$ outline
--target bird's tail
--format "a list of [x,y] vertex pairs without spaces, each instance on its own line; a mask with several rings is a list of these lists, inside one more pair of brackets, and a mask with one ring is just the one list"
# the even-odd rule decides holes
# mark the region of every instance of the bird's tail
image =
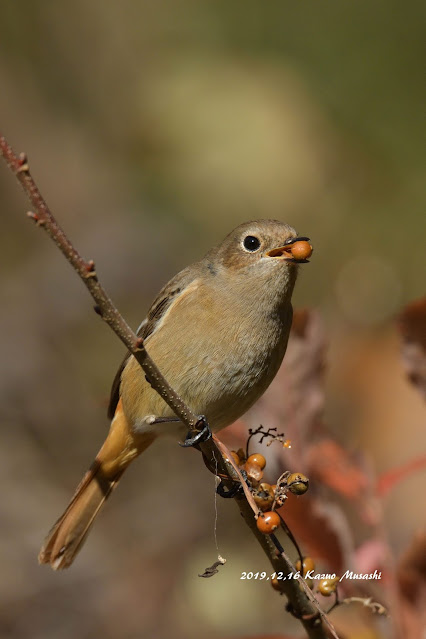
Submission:
[[106,500],[118,483],[124,471],[131,462],[152,443],[155,438],[153,434],[138,435],[137,440],[129,428],[121,406],[119,402],[108,436],[91,467],[81,481],[70,503],[62,515],[54,525],[45,540],[38,557],[40,563],[49,563],[54,570],[66,568],[71,565],[84,542],[96,517],[102,508]]

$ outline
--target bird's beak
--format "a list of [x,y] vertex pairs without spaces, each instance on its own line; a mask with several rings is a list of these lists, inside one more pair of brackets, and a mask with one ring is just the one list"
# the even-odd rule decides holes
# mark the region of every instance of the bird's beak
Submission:
[[[307,258],[311,256],[313,250],[308,237],[296,237],[294,238],[289,238],[282,246],[272,249],[264,254],[265,256],[280,259],[287,261],[299,263],[306,263],[310,261]],[[299,242],[304,244],[302,250],[292,250],[296,249],[295,244]],[[297,246],[299,249],[303,246],[301,244]]]

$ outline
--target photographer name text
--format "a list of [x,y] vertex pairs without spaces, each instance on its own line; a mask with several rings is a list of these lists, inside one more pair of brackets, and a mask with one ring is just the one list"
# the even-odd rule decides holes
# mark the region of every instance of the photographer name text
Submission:
[[[280,572],[276,572],[269,575],[264,571],[262,572],[248,572],[242,571],[240,579],[243,580],[270,580],[274,579],[279,580],[285,580],[298,579],[302,576],[299,571],[287,573]],[[339,582],[346,580],[380,580],[382,575],[381,571],[374,570],[374,573],[358,573],[348,570],[339,578]],[[306,573],[304,578],[313,580],[336,579],[337,575],[334,573],[317,573],[313,570],[311,570]]]

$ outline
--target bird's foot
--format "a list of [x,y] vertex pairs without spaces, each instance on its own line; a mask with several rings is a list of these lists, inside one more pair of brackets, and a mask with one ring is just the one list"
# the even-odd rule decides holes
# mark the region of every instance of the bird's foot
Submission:
[[184,443],[178,442],[183,447],[189,447],[196,446],[201,443],[206,441],[212,437],[212,433],[209,426],[205,416],[201,415],[199,417],[194,430],[198,431],[194,436],[193,433],[195,431],[189,431],[186,436]]
[[[218,485],[216,491],[218,495],[224,498],[233,498],[239,494],[244,492],[242,484],[237,481],[234,485],[229,488],[226,487],[223,478]],[[241,469],[241,474],[246,482],[248,484],[246,471],[242,470]]]

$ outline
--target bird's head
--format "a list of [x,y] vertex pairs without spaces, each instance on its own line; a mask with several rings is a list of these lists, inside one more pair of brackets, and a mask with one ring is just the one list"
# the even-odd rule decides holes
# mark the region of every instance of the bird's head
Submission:
[[234,229],[222,242],[208,253],[205,259],[211,274],[219,274],[230,283],[234,282],[238,283],[248,291],[252,287],[253,301],[261,292],[263,287],[268,287],[269,294],[287,297],[291,295],[297,274],[297,264],[308,262],[313,250],[307,237],[298,236],[294,229],[281,221],[273,220],[259,220],[245,223]]

